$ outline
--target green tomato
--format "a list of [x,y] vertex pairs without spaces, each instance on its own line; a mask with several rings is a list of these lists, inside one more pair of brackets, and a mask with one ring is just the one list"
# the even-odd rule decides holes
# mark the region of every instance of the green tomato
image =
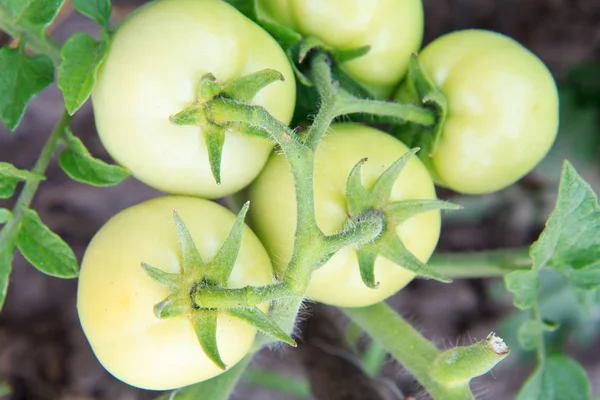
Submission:
[[295,79],[288,61],[282,49],[265,31],[225,2],[216,0],[158,0],[140,8],[121,25],[112,39],[109,53],[100,70],[92,96],[97,128],[103,144],[116,161],[132,171],[134,176],[149,185],[165,192],[215,198],[234,193],[247,185],[259,174],[273,147],[269,140],[244,135],[232,130],[226,132],[221,165],[222,184],[218,185],[212,175],[202,127],[197,126],[176,126],[168,120],[170,116],[179,112],[196,99],[197,86],[203,74],[212,73],[222,83],[267,68],[282,72],[286,82],[275,82],[260,91],[253,100],[254,104],[262,106],[283,123],[289,123],[295,104]]
[[424,20],[422,0],[257,0],[258,8],[266,15],[281,24],[297,31],[306,36],[313,36],[337,50],[345,50],[370,45],[370,51],[365,55],[345,63],[344,67],[348,74],[380,98],[387,98],[406,74],[411,53],[418,50],[422,42]]
[[449,112],[437,149],[432,157],[433,174],[439,184],[460,192],[470,194],[481,194],[499,190],[513,183],[531,171],[546,156],[554,141],[557,133],[559,120],[559,101],[555,82],[549,70],[536,56],[514,40],[497,33],[479,30],[465,30],[442,36],[427,46],[421,53],[419,58],[428,74],[446,97],[449,105]]
[[[381,174],[395,161],[409,150],[402,142],[378,130],[358,124],[334,124],[318,148],[315,159],[314,189],[316,220],[324,234],[334,234],[348,221],[346,193],[346,184],[350,171],[357,162],[366,157],[370,158],[362,167],[362,184],[369,189]],[[273,264],[281,275],[292,255],[296,221],[296,205],[293,181],[287,161],[281,154],[273,154],[262,173],[250,187],[251,208],[249,212],[253,228],[270,254]],[[395,293],[403,287],[414,277],[413,273],[380,256],[375,261],[375,277],[379,285],[376,289],[367,288],[361,279],[356,249],[349,247],[338,252],[326,263],[312,274],[307,294],[312,299],[332,305],[347,307],[365,306],[381,301]],[[406,248],[422,261],[426,263],[436,246],[440,231],[440,215],[438,210],[414,216],[400,225],[396,231]],[[436,198],[433,182],[427,170],[417,157],[412,157],[394,184],[390,201]]]
[[[77,307],[81,324],[93,351],[103,366],[117,378],[131,385],[146,389],[163,390],[177,388],[210,378],[223,372],[203,352],[189,318],[185,317],[158,319],[153,312],[153,306],[167,297],[168,291],[148,276],[141,266],[142,261],[170,273],[180,273],[182,263],[180,247],[172,213],[176,209],[189,230],[202,258],[206,262],[213,259],[228,235],[237,217],[226,209],[210,201],[197,198],[171,196],[151,200],[126,209],[109,220],[94,237],[86,251],[82,262],[77,297]],[[266,285],[272,283],[272,267],[267,252],[250,229],[245,226],[238,258],[228,282],[229,288],[238,288],[250,285]],[[248,353],[254,341],[256,328],[245,322],[222,313],[218,318],[217,342],[220,354],[227,365],[232,366]]]

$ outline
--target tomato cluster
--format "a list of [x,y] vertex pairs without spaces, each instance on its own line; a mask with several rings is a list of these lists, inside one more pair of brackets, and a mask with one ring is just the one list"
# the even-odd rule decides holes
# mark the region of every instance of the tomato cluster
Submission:
[[[159,198],[133,207],[113,217],[96,235],[83,258],[78,295],[78,309],[82,326],[97,357],[111,373],[131,385],[153,389],[176,388],[209,378],[222,372],[200,346],[187,317],[198,304],[167,319],[157,319],[151,309],[170,294],[140,267],[145,262],[171,275],[182,272],[184,244],[173,223],[172,212],[177,209],[188,226],[189,235],[204,261],[214,260],[236,219],[230,211],[208,200],[235,194],[247,187],[250,200],[250,222],[257,236],[246,226],[235,265],[226,284],[228,288],[268,285],[282,278],[294,250],[297,208],[294,183],[285,155],[273,150],[273,142],[242,124],[214,125],[201,110],[213,99],[238,99],[262,107],[284,125],[290,124],[296,101],[296,81],[289,55],[270,34],[223,0],[155,0],[133,13],[113,35],[109,53],[100,70],[92,98],[99,136],[109,153],[142,182],[175,196]],[[504,188],[529,172],[544,157],[555,139],[558,121],[558,99],[554,80],[542,62],[515,41],[496,33],[474,30],[453,33],[435,40],[420,52],[419,60],[432,83],[444,94],[449,106],[437,147],[426,162],[412,156],[390,187],[389,203],[436,200],[434,182],[463,193],[486,193]],[[412,53],[419,49],[423,33],[423,13],[421,0],[386,0],[341,2],[337,0],[256,0],[256,13],[269,22],[323,42],[332,53],[368,46],[367,54],[342,62],[341,69],[376,98],[423,105],[407,71]],[[369,190],[392,164],[410,152],[406,145],[386,132],[357,123],[333,124],[314,154],[314,210],[319,228],[326,235],[336,234],[353,217],[349,204],[354,194],[346,189],[356,163],[368,157],[359,176],[363,186]],[[375,286],[365,285],[358,247],[349,246],[333,255],[313,272],[306,297],[336,306],[359,307],[382,301],[406,285],[416,275],[387,257],[373,254]],[[429,210],[383,228],[420,262],[426,263],[435,248],[440,232],[440,210]],[[250,350],[257,328],[243,321],[219,313],[216,344],[226,365],[234,365]],[[267,70],[278,70],[280,78],[258,88],[239,86],[244,77]],[[190,280],[190,286],[209,284]],[[221,169],[218,181],[215,165]],[[425,126],[421,135],[430,134]]]

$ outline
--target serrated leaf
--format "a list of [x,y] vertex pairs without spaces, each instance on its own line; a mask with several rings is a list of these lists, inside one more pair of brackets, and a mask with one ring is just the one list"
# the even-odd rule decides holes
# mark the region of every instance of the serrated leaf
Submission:
[[206,124],[204,134],[212,174],[217,184],[221,184],[221,179],[220,172],[223,148],[225,137],[225,128],[214,124]]
[[270,84],[278,81],[282,82],[285,80],[283,75],[278,71],[271,69],[264,69],[259,71],[243,76],[225,84],[222,90],[223,94],[235,100],[243,102],[250,102],[255,97],[258,92]]
[[72,115],[83,105],[90,95],[96,81],[97,72],[100,65],[107,55],[108,47],[106,43],[102,41],[99,42],[86,34],[82,33],[76,33],[68,39],[63,46],[61,51],[62,61],[58,69],[58,86],[62,90],[67,110]]
[[101,160],[94,158],[85,147],[81,140],[73,135],[69,128],[65,129],[65,137],[67,148],[60,153],[58,159],[59,164],[63,171],[72,179],[77,181],[95,186],[112,186],[120,183],[130,175],[129,171],[119,166],[108,164]]
[[182,263],[183,273],[191,271],[204,266],[204,264],[190,233],[176,210],[175,209],[173,215],[182,254]]
[[0,224],[3,224],[8,222],[12,217],[12,212],[9,210],[5,208],[0,208]]
[[75,278],[78,274],[78,262],[73,252],[67,243],[66,243],[43,223],[36,212],[30,209],[25,209],[22,214],[21,227],[17,236],[17,246],[25,258],[35,267],[42,272],[48,275],[61,278]]
[[110,28],[109,27],[109,23],[111,12],[111,4],[110,0],[73,0],[73,5],[76,10],[83,15],[94,20],[106,29]]
[[537,302],[540,290],[540,281],[538,275],[532,271],[514,271],[504,276],[504,282],[507,290],[514,294],[513,302],[516,307],[522,310],[531,309]]
[[591,397],[591,388],[585,370],[579,364],[569,357],[562,355],[554,355],[547,358],[545,364],[538,367],[535,372],[531,375],[517,396],[517,400],[589,400]]
[[10,131],[14,131],[18,125],[29,102],[34,96],[52,83],[54,79],[54,67],[50,58],[44,55],[40,55],[30,56],[26,55],[21,47],[14,49],[7,47],[3,47],[0,51],[0,93],[0,118]]
[[379,254],[403,268],[413,272],[421,277],[433,279],[447,283],[451,282],[452,280],[442,275],[426,264],[417,259],[411,252],[407,250],[402,242],[395,232],[385,232],[382,236],[376,243]]
[[272,337],[290,345],[296,347],[296,342],[286,333],[267,315],[257,308],[233,308],[225,310],[226,313],[232,316],[243,320],[254,326],[260,331]]
[[235,222],[226,240],[222,245],[214,259],[213,259],[211,267],[208,269],[206,277],[213,280],[217,284],[227,288],[227,282],[235,265],[239,252],[242,240],[242,235],[244,227],[244,220],[249,208],[249,202],[246,202],[238,214]]
[[15,248],[14,242],[3,243],[0,247],[0,310],[2,309],[7,293],[9,283],[9,279],[12,268],[12,262],[14,254]]
[[540,336],[546,331],[548,332],[556,330],[559,327],[555,324],[552,324],[548,322],[543,322],[535,320],[526,320],[519,326],[517,334],[520,346],[525,350],[535,350],[538,346],[538,340]]
[[580,269],[573,269],[569,267],[564,268],[557,267],[557,269],[563,273],[571,285],[576,289],[589,290],[594,290],[600,287],[600,259],[598,262]]
[[65,0],[4,0],[2,5],[6,6],[11,16],[12,21],[18,25],[30,27],[40,32],[43,32],[46,26],[53,20],[64,1]]
[[204,352],[211,361],[218,367],[223,370],[227,370],[227,367],[221,358],[217,343],[217,326],[218,310],[201,309],[199,310],[195,310],[192,314],[193,325],[199,342]]
[[576,269],[592,265],[600,260],[600,209],[597,196],[589,184],[582,179],[569,162],[565,161],[563,167],[556,206],[548,219],[544,230],[537,241],[531,246],[530,253],[534,261],[534,268],[538,270],[546,265],[563,267],[568,265]]

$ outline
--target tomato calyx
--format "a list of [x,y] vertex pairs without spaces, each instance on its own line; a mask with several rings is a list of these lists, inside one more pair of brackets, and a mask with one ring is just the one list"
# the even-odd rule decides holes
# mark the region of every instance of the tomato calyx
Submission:
[[161,319],[184,316],[190,318],[202,349],[215,365],[224,370],[228,369],[220,355],[217,345],[217,320],[220,315],[225,314],[245,321],[264,333],[296,347],[295,341],[288,335],[266,314],[257,306],[276,299],[295,296],[288,284],[282,283],[258,287],[228,288],[228,279],[235,265],[241,244],[245,216],[249,207],[248,201],[238,215],[229,235],[212,261],[206,263],[200,255],[191,235],[177,211],[173,215],[181,250],[181,273],[169,273],[145,263],[142,266],[150,278],[164,287],[170,293],[165,299],[154,306],[154,312],[157,318]]
[[396,228],[405,221],[417,214],[429,211],[445,209],[457,209],[461,207],[448,202],[437,200],[420,200],[390,201],[393,186],[409,160],[419,149],[413,148],[389,166],[376,181],[372,188],[368,189],[361,183],[361,166],[368,161],[366,158],[359,161],[352,169],[347,179],[346,193],[348,213],[352,220],[356,221],[370,214],[379,213],[383,218],[383,228],[380,235],[370,242],[358,246],[357,252],[361,276],[365,285],[370,288],[377,288],[379,283],[375,281],[374,267],[376,258],[380,255],[401,266],[423,277],[435,279],[444,282],[450,282],[450,280],[426,265],[413,255],[404,245],[396,233]]
[[431,157],[435,154],[443,129],[448,113],[448,103],[445,97],[437,86],[435,85],[415,53],[411,58],[409,65],[409,73],[406,81],[401,88],[398,96],[399,100],[407,101],[408,100],[416,102],[434,111],[436,117],[435,124],[431,126],[425,126],[412,123],[406,123],[393,127],[392,131],[393,135],[410,147],[420,147],[422,150],[419,154],[420,159],[427,165],[430,172],[435,170],[432,167]]
[[217,184],[221,184],[221,161],[226,131],[236,132],[265,138],[269,138],[268,134],[258,129],[254,129],[243,124],[237,124],[219,125],[207,118],[206,111],[207,104],[214,99],[225,98],[234,100],[242,104],[251,104],[252,100],[260,90],[276,81],[284,81],[283,75],[279,72],[272,69],[264,69],[221,84],[211,72],[202,76],[196,91],[196,99],[179,112],[169,117],[170,122],[176,125],[196,125],[204,135],[212,174]]

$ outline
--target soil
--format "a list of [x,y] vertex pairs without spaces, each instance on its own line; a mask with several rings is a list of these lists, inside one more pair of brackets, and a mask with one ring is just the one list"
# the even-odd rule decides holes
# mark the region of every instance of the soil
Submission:
[[[17,253],[6,305],[0,315],[0,380],[7,380],[15,390],[11,400],[138,400],[155,398],[157,394],[130,387],[112,378],[97,362],[80,328],[75,308],[76,282],[49,278],[36,271]],[[426,0],[426,41],[453,30],[468,28],[487,28],[510,35],[539,55],[559,78],[572,66],[584,62],[600,60],[600,0]],[[427,281],[415,281],[389,301],[428,337],[443,347],[485,337],[492,330],[497,330],[500,318],[512,311],[509,297],[494,298],[490,293],[497,280],[459,280],[450,285]],[[53,162],[33,204],[43,220],[70,244],[79,258],[93,235],[107,219],[124,208],[161,194],[130,178],[114,188],[95,188],[70,181]],[[531,217],[537,206],[528,198],[529,188],[546,184],[533,173],[517,188],[481,200],[483,211],[471,213],[469,219],[449,218],[444,224],[439,250],[465,251],[526,245],[536,238],[541,228],[540,221]],[[32,102],[17,132],[10,133],[0,126],[0,159],[26,169],[32,166],[51,128],[62,112],[62,97],[56,86],[46,90]],[[512,398],[532,366],[508,361],[486,376],[475,381],[474,387],[481,399],[502,400]],[[72,128],[95,156],[109,160],[96,135],[90,104],[86,104],[73,121]],[[303,357],[288,350],[263,351],[256,358],[257,365],[303,375]],[[385,379],[396,383],[407,396],[427,397],[400,366],[389,361],[384,370]],[[61,22],[53,34],[61,42],[74,32],[82,30],[97,35],[97,29],[87,20],[73,13]],[[600,392],[600,352],[573,349],[592,378],[596,395]],[[242,384],[236,391],[235,398],[249,400],[286,399],[282,395]],[[118,18],[139,1],[116,1]],[[441,191],[440,196],[452,198],[452,193]],[[335,322],[344,320],[333,311]],[[0,206],[10,207],[10,201],[4,201]]]

